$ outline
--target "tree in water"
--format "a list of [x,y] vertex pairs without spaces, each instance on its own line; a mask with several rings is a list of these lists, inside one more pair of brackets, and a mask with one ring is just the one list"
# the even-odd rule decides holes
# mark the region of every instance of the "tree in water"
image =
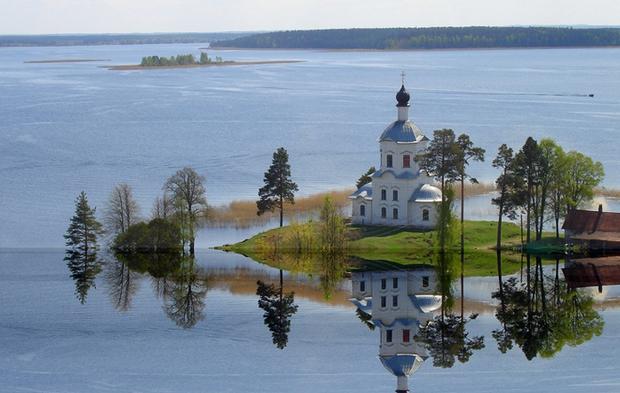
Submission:
[[294,204],[294,192],[298,191],[298,185],[291,180],[291,172],[289,162],[289,157],[285,148],[281,147],[274,152],[271,165],[268,170],[264,175],[264,186],[259,189],[259,199],[257,202],[257,213],[259,216],[267,212],[272,212],[277,208],[279,211],[280,223],[280,227],[283,227],[284,205],[286,203]]
[[190,255],[194,255],[195,243],[195,231],[199,221],[199,217],[206,212],[207,205],[206,194],[206,190],[204,186],[205,178],[197,173],[193,168],[185,167],[177,172],[167,180],[164,186],[164,190],[172,195],[176,209],[183,218],[181,221],[189,239],[189,247]]
[[139,221],[139,207],[133,196],[132,188],[128,184],[122,183],[115,186],[109,197],[107,204],[104,211],[104,220],[106,232],[113,236],[127,231],[129,227]]
[[372,176],[376,171],[376,167],[372,166],[357,180],[356,185],[357,189],[361,188],[363,186],[372,182]]
[[274,345],[280,349],[284,349],[288,342],[288,336],[291,324],[290,318],[297,312],[298,307],[294,302],[294,293],[290,292],[284,295],[283,282],[283,271],[280,269],[280,285],[278,289],[272,284],[267,284],[259,280],[257,283],[257,289],[256,293],[259,297],[258,303],[258,307],[264,311],[264,322],[272,334],[272,340]]
[[180,327],[186,329],[192,328],[199,322],[204,319],[205,300],[207,293],[207,277],[201,269],[196,268],[193,257],[187,257],[182,262],[180,267],[172,277],[170,283],[170,288],[164,291],[171,295],[164,299],[164,308],[166,315]]

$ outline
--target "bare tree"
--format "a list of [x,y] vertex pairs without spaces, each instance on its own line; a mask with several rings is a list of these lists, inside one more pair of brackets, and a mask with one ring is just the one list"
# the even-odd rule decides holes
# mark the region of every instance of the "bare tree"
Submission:
[[162,197],[158,197],[155,199],[151,213],[152,218],[154,219],[158,218],[163,219],[168,219],[172,217],[174,213],[174,204],[170,197],[164,193]]
[[129,227],[139,221],[139,207],[133,196],[132,187],[125,183],[122,183],[115,186],[109,197],[104,213],[104,220],[106,231],[110,234],[117,234],[126,232]]
[[195,229],[198,221],[198,217],[206,211],[207,206],[206,195],[206,191],[204,186],[205,178],[197,173],[193,168],[185,167],[177,172],[167,180],[163,188],[167,192],[169,192],[179,208],[186,218],[186,224],[190,247],[190,254],[194,255],[195,237]]

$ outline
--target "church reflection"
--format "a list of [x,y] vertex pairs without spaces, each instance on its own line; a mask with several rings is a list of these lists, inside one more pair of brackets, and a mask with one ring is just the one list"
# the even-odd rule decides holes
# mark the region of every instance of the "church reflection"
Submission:
[[397,378],[397,393],[409,392],[408,380],[428,357],[427,350],[421,342],[416,340],[421,328],[431,321],[442,307],[442,296],[436,293],[437,277],[435,269],[429,266],[406,270],[389,270],[356,272],[352,273],[352,296],[351,301],[357,308],[357,315],[370,329],[379,331],[379,359],[385,369]]

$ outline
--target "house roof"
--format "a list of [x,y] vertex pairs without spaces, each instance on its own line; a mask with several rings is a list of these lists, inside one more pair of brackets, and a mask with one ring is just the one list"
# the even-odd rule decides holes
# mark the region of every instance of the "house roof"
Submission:
[[618,239],[620,239],[620,213],[608,212],[603,212],[600,207],[598,211],[582,210],[575,209],[570,211],[566,218],[562,228],[577,234],[585,235],[589,239],[584,238],[584,240],[594,240],[600,237],[609,238],[610,233],[618,233]]
[[388,125],[379,138],[379,142],[389,141],[399,143],[416,143],[427,139],[419,128],[411,120],[398,120]]

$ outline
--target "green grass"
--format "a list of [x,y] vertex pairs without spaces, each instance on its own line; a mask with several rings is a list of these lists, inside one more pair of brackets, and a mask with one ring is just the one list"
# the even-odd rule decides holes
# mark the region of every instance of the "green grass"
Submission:
[[[364,226],[350,225],[348,229],[349,244],[346,253],[357,261],[356,266],[361,268],[370,267],[376,268],[380,265],[412,266],[432,263],[435,246],[436,231],[422,231],[404,227],[372,226]],[[495,249],[497,229],[497,223],[488,221],[466,221],[464,225],[465,241],[465,254],[464,271],[466,276],[488,276],[497,274],[497,262]],[[313,264],[296,261],[290,254],[285,258],[278,257],[277,261],[260,251],[260,245],[275,236],[286,237],[290,232],[289,226],[259,233],[251,238],[235,244],[218,247],[218,249],[244,254],[262,263],[290,270],[302,271]],[[503,223],[502,228],[502,246],[504,250],[521,246],[520,227],[512,223]],[[512,252],[504,251],[502,257],[503,274],[510,274],[518,271],[521,266],[520,254]],[[459,235],[457,235],[454,257],[460,265],[460,248]],[[281,249],[280,254],[287,254],[287,249]],[[314,223],[307,223],[303,226],[317,225]],[[317,249],[316,257],[320,257]],[[310,256],[304,255],[302,259]]]

